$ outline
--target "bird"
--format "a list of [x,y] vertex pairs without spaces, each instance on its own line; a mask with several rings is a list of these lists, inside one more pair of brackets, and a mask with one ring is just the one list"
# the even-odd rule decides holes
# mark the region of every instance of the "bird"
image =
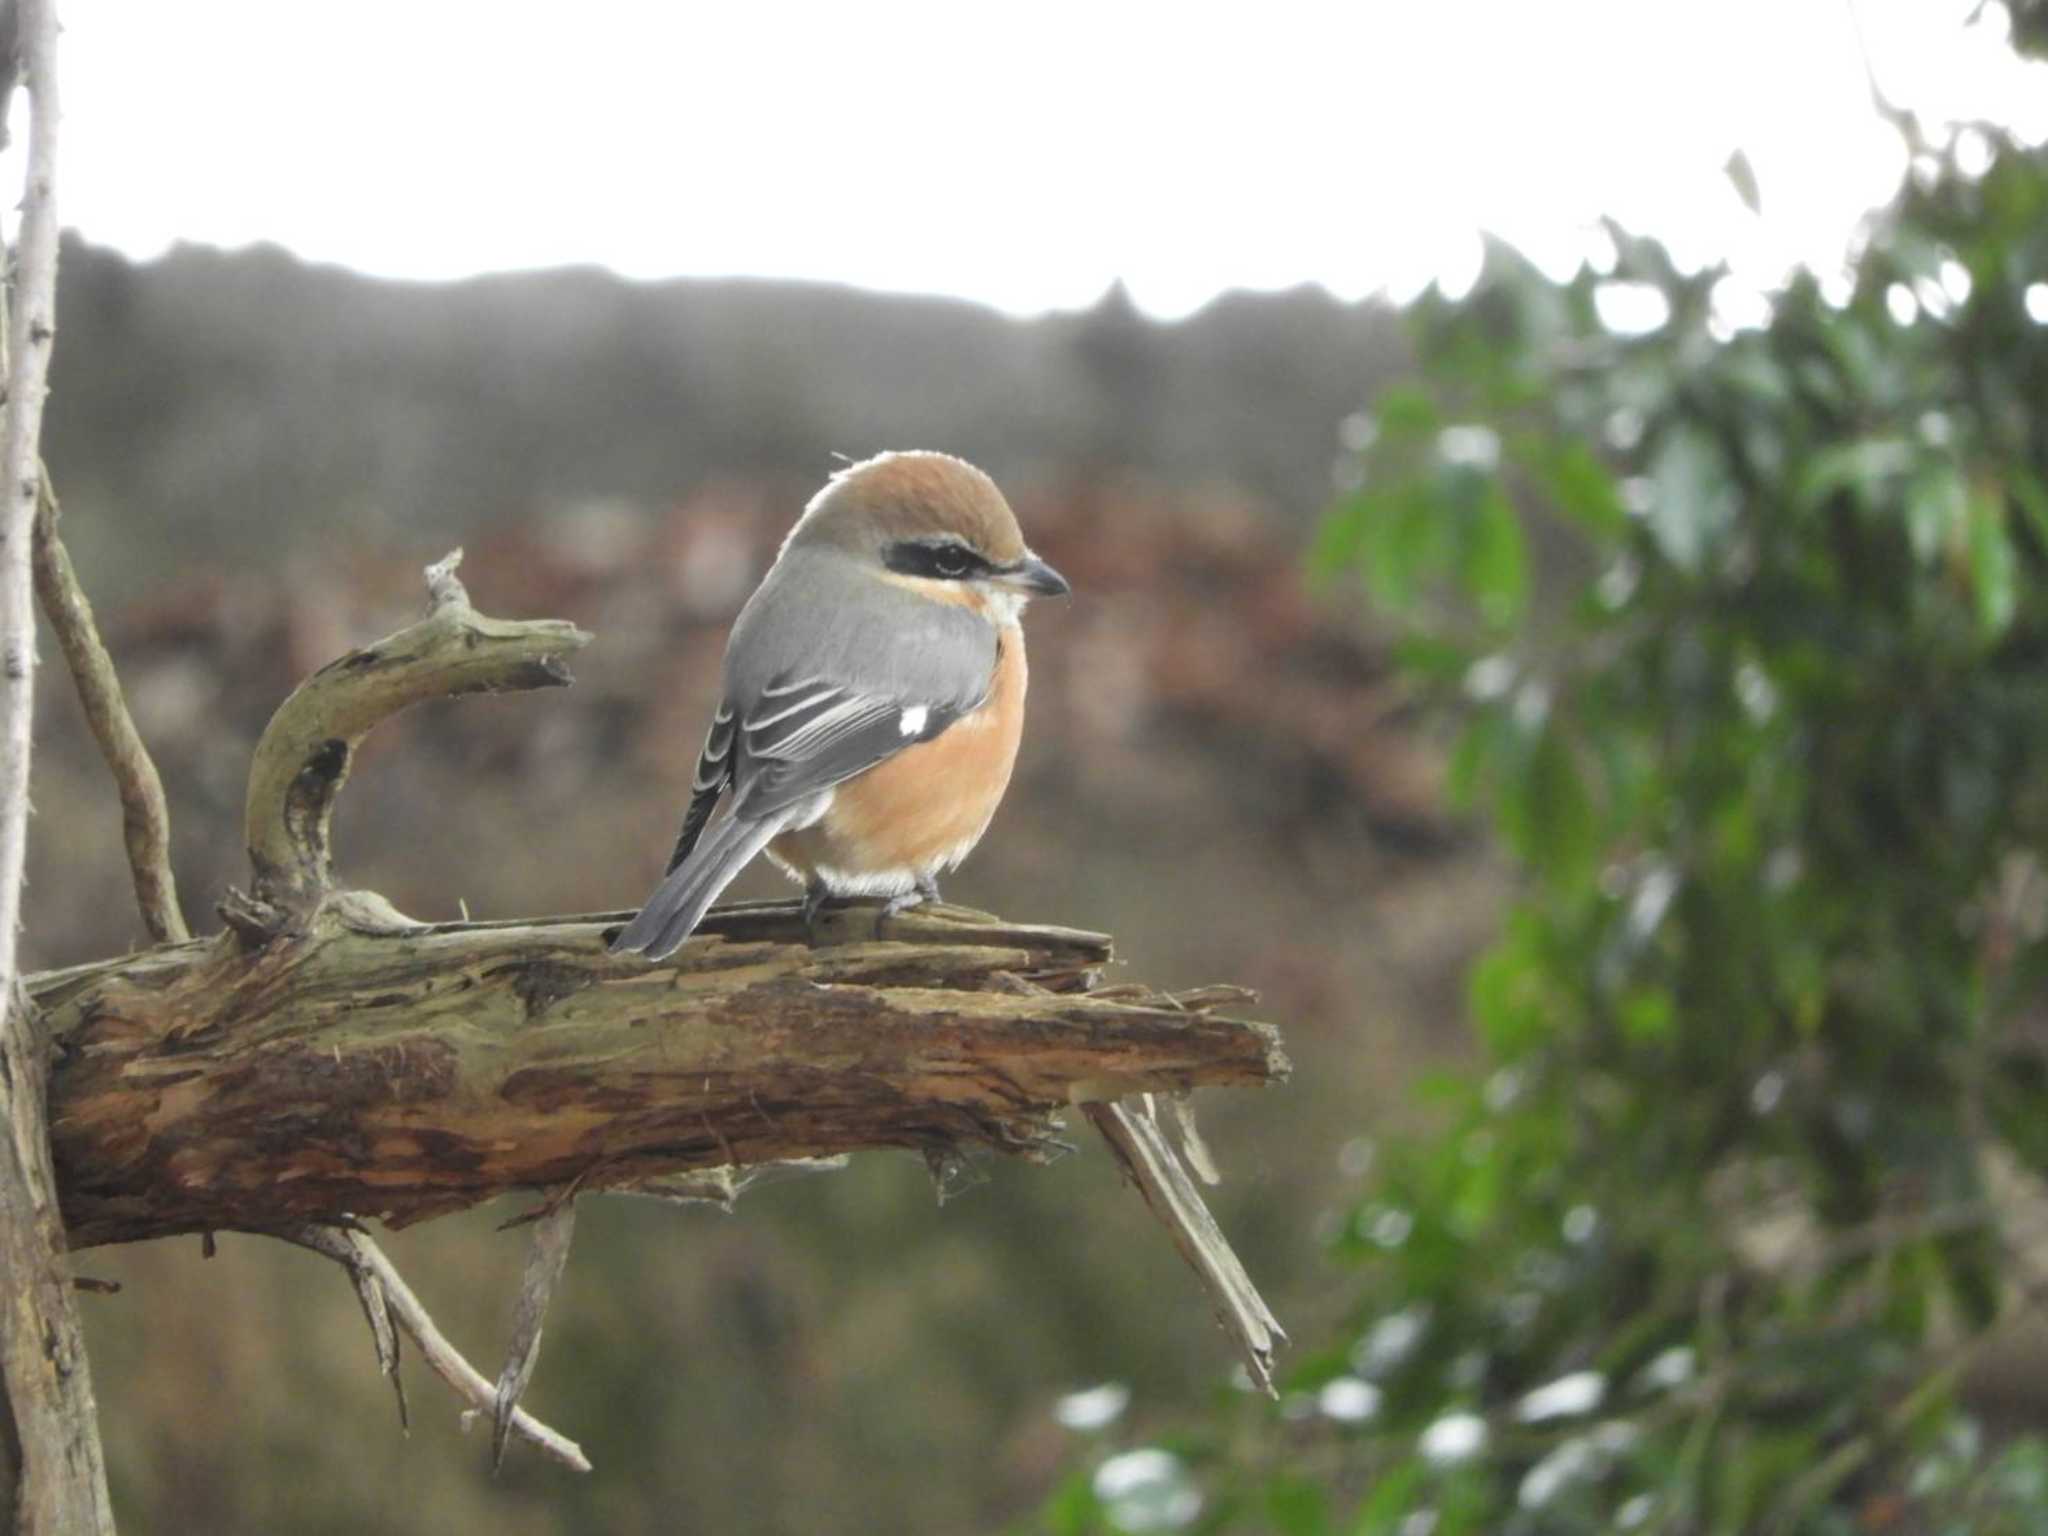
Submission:
[[737,873],[762,852],[804,888],[803,918],[807,934],[830,899],[882,896],[884,917],[939,897],[937,878],[957,867],[981,840],[1009,783],[1021,733],[1028,676],[1021,617],[1030,598],[1066,596],[1069,581],[1028,547],[1010,506],[990,476],[959,457],[929,451],[895,451],[844,466],[809,501],[729,632],[720,696],[698,760],[687,810],[664,878],[610,946],[657,961],[676,951]]

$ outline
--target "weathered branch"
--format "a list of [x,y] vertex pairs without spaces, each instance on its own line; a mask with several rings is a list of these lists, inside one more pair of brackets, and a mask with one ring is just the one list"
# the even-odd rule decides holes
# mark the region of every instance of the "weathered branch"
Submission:
[[1271,1029],[1184,1010],[1165,997],[1139,1003],[1085,995],[1109,951],[1102,935],[1016,926],[950,908],[900,914],[876,943],[871,910],[838,914],[843,943],[811,948],[793,902],[728,908],[707,919],[703,935],[660,966],[606,952],[607,923],[569,918],[524,924],[452,924],[370,935],[331,921],[251,955],[231,941],[174,946],[33,980],[60,1050],[51,1085],[52,1128],[73,1246],[215,1229],[269,1230],[350,1211],[401,1226],[516,1190],[635,1188],[685,1173],[871,1148],[976,1145],[1041,1156],[1056,1144],[1055,1114],[1066,1105],[1130,1093],[1273,1082],[1286,1068]]
[[64,654],[90,728],[113,775],[123,813],[124,839],[142,918],[151,937],[158,942],[179,942],[190,936],[178,899],[170,861],[169,816],[161,780],[128,710],[113,662],[99,634],[93,613],[58,531],[60,509],[45,465],[39,474],[34,536],[34,580],[40,603]]
[[454,573],[460,550],[427,571],[431,608],[426,618],[374,645],[351,652],[315,673],[279,706],[256,749],[245,805],[245,833],[254,875],[253,904],[244,899],[222,909],[230,924],[259,943],[310,912],[333,886],[329,829],[333,806],[361,739],[377,724],[416,703],[464,694],[563,686],[571,680],[561,658],[588,643],[589,634],[563,621],[501,621],[477,614]]

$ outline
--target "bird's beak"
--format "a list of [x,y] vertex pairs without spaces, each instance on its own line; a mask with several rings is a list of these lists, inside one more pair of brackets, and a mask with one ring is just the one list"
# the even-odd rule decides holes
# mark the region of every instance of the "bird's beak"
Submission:
[[1055,597],[1067,595],[1071,590],[1070,583],[1055,569],[1033,554],[1001,569],[994,576],[995,584],[1029,595]]

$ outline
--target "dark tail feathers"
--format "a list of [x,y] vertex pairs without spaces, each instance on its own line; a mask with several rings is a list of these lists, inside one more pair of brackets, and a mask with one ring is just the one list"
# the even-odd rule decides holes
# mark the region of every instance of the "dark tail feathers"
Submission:
[[688,858],[663,880],[634,919],[621,932],[610,947],[613,952],[640,951],[650,960],[661,960],[676,950],[695,928],[714,901],[737,874],[782,828],[787,816],[771,816],[757,821],[728,816],[707,830]]

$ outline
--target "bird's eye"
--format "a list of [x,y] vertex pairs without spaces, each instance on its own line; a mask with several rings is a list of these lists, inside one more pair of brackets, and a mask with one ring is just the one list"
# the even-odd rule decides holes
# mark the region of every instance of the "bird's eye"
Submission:
[[966,575],[974,563],[971,554],[961,546],[948,544],[939,546],[932,551],[932,565],[937,574],[946,578],[956,578]]

